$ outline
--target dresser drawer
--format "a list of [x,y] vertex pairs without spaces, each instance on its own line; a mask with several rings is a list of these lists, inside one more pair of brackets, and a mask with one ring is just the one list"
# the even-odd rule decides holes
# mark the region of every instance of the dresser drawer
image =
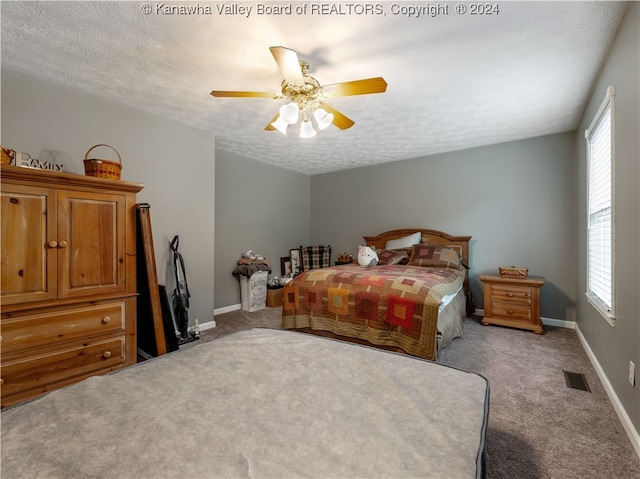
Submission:
[[119,301],[95,305],[72,308],[61,311],[50,311],[45,313],[33,314],[2,320],[2,352],[4,356],[27,348],[31,350],[39,347],[56,344],[102,334],[122,332],[124,335],[125,327],[125,301]]
[[493,301],[525,305],[530,305],[532,300],[532,294],[533,296],[532,288],[524,286],[502,285],[491,285],[491,297]]
[[492,302],[491,309],[492,317],[515,320],[520,320],[530,322],[532,318],[532,313],[531,308],[506,303]]
[[3,362],[1,371],[2,395],[3,399],[17,393],[38,393],[50,390],[52,385],[60,386],[71,379],[118,367],[125,363],[125,336],[109,339],[30,356],[19,359]]

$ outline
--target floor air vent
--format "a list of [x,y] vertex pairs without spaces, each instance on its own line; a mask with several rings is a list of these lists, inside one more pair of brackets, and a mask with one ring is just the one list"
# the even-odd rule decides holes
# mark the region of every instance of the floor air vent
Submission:
[[584,374],[572,372],[567,371],[563,370],[565,377],[566,382],[568,387],[572,388],[586,391],[591,392],[586,380]]

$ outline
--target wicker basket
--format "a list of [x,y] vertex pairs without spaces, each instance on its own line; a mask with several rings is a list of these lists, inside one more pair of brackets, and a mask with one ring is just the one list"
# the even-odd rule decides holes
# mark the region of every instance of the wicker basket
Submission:
[[10,165],[12,161],[15,156],[15,152],[13,150],[5,148],[0,146],[1,152],[1,164],[4,165]]
[[522,279],[526,279],[528,275],[528,268],[523,268],[513,266],[509,267],[499,267],[499,272],[501,277],[516,278]]
[[[120,155],[117,150],[109,145],[103,144],[98,144],[90,148],[85,155],[84,163],[85,175],[95,177],[119,180],[120,178],[122,167],[122,163]],[[101,159],[93,159],[87,158],[92,150],[100,146],[104,146],[112,149],[117,154],[119,162]]]

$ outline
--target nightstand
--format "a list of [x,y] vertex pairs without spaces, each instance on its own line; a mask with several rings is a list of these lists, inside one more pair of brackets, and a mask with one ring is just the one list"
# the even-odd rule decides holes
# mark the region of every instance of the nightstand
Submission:
[[493,324],[530,330],[537,334],[545,334],[540,319],[540,289],[545,283],[545,278],[532,276],[523,279],[504,277],[497,275],[481,275],[480,279],[484,284],[484,317],[480,324],[487,325]]
[[266,305],[268,307],[278,307],[282,306],[283,300],[283,288],[281,287],[279,288],[267,288],[267,292]]

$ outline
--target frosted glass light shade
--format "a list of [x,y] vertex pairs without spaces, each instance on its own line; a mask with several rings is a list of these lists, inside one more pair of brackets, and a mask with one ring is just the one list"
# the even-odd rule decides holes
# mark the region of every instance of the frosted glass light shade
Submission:
[[301,138],[310,138],[316,135],[316,131],[313,128],[312,124],[310,120],[307,119],[302,122],[301,126],[300,135]]
[[288,123],[281,117],[283,116],[279,116],[276,121],[272,122],[271,125],[273,126],[284,135],[286,136],[286,132],[288,125]]
[[326,129],[332,122],[334,118],[334,115],[325,111],[324,109],[318,108],[313,112],[315,120],[316,120],[318,127],[322,130]]
[[295,103],[292,102],[288,104],[281,106],[280,111],[279,109],[280,116],[285,122],[289,124],[293,124],[297,122],[299,117],[299,106]]

